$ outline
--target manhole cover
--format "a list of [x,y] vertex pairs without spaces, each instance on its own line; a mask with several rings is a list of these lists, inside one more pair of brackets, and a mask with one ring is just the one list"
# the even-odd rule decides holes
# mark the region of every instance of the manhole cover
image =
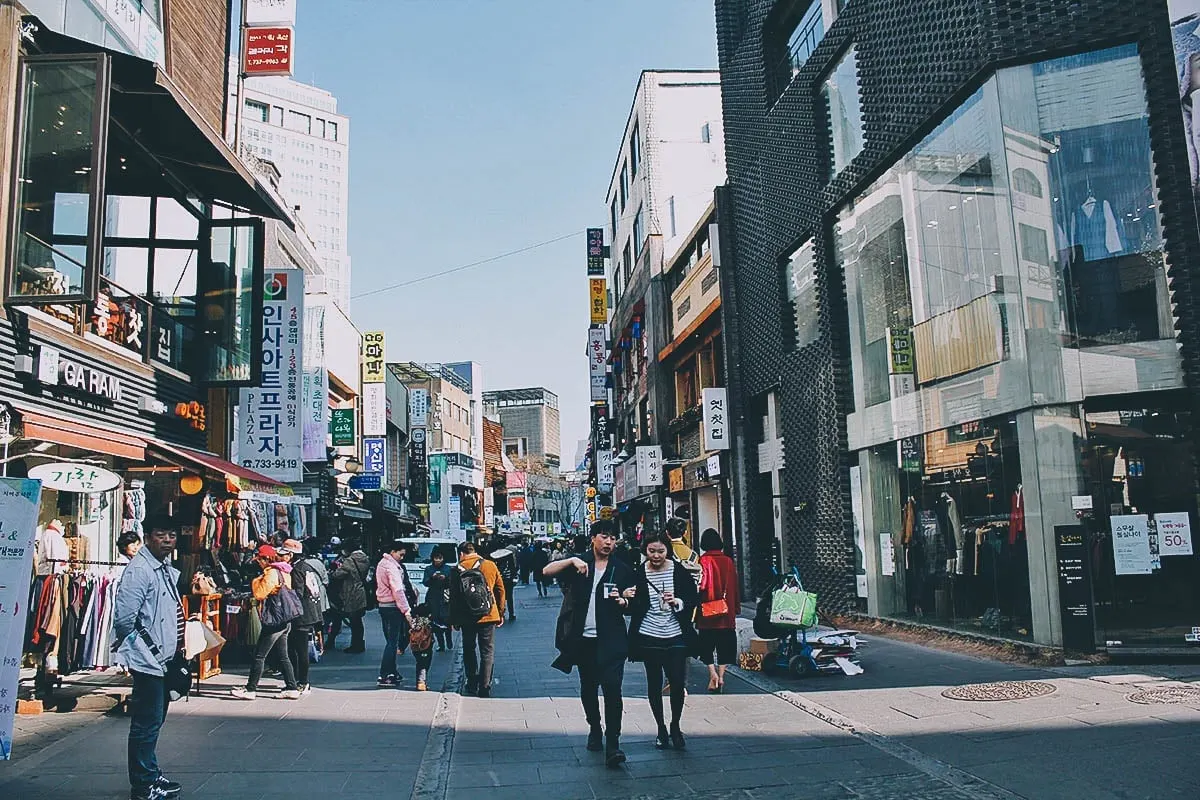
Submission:
[[1166,704],[1176,704],[1196,702],[1200,702],[1200,688],[1190,687],[1168,687],[1164,688],[1143,690],[1128,695],[1127,699],[1132,702],[1145,705]]
[[1034,681],[1005,681],[1001,682],[967,685],[949,688],[941,692],[943,696],[950,699],[965,701],[997,701],[1020,700],[1043,696],[1053,693],[1057,688],[1052,684]]

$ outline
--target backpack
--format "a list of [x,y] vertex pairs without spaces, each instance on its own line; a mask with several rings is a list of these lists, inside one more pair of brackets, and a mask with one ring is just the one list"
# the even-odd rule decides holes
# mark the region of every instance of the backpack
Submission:
[[461,564],[456,567],[457,572],[460,603],[464,616],[476,620],[488,615],[493,609],[495,602],[490,588],[481,568],[484,559],[479,558],[471,568],[465,568]]

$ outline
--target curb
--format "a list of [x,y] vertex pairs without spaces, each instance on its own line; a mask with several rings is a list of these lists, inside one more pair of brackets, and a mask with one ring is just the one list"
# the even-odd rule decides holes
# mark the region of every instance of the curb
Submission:
[[447,797],[451,765],[451,755],[461,707],[463,676],[462,644],[460,635],[459,645],[454,651],[454,660],[441,688],[441,695],[431,723],[429,736],[422,757],[421,764],[413,784],[411,800],[443,800]]

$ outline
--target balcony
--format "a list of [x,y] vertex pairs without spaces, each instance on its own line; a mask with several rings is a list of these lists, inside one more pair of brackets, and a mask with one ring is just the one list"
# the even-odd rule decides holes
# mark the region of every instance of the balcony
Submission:
[[676,339],[701,318],[712,303],[720,298],[719,273],[712,263],[711,251],[693,266],[681,283],[673,292],[671,298],[671,324],[672,338]]

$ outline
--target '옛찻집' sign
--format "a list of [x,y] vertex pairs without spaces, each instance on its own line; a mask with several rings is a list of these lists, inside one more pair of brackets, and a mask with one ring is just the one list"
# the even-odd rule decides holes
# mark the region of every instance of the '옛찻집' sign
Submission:
[[258,387],[240,389],[238,459],[241,465],[280,482],[299,482],[303,480],[303,413],[302,406],[304,293],[304,275],[302,269],[269,270],[265,277],[263,312],[263,336],[261,381]]
[[36,479],[1,478],[0,483],[0,761],[11,759],[18,684],[27,615],[25,604],[28,598],[32,565],[36,524],[42,484]]

